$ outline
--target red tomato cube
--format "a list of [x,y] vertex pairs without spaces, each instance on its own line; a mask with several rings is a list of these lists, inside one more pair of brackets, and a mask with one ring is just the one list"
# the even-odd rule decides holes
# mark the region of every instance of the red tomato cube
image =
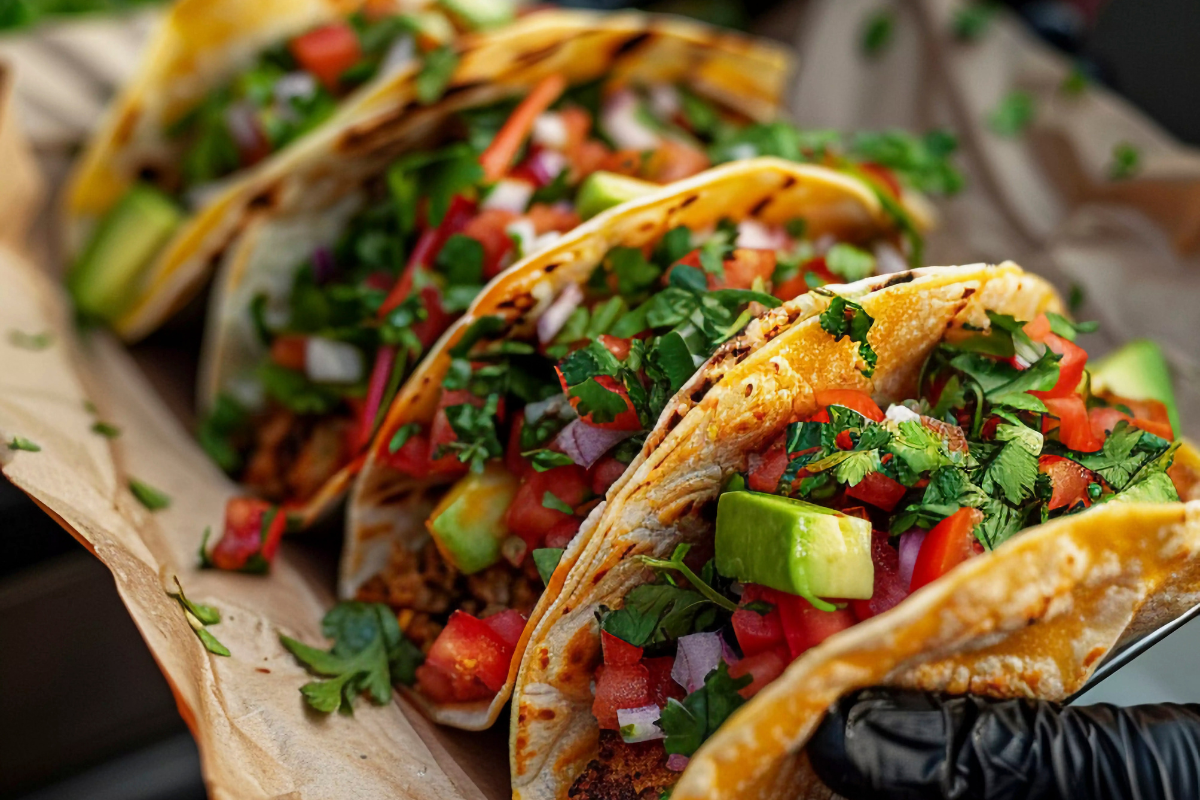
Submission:
[[494,694],[503,686],[507,678],[514,649],[503,637],[483,621],[461,611],[454,611],[447,625],[435,641],[427,656],[426,663],[445,672],[453,679],[456,695],[477,679]]
[[643,648],[632,645],[606,631],[601,631],[603,659],[605,664],[611,666],[625,666],[639,663],[643,654]]
[[883,612],[895,606],[907,596],[908,588],[900,573],[898,551],[890,545],[888,534],[878,531],[872,531],[872,559],[874,567],[874,588],[871,598],[866,600],[851,600],[850,605],[856,618],[861,621]]
[[515,650],[526,625],[527,618],[517,610],[509,609],[488,617],[483,620],[507,645]]
[[848,608],[828,612],[819,610],[802,597],[780,592],[776,592],[785,638],[793,658],[797,658],[805,651],[819,644],[830,636],[854,625],[856,621],[854,615]]
[[749,699],[755,695],[768,684],[780,676],[789,663],[775,650],[767,650],[745,658],[729,667],[729,675],[736,680],[746,675],[752,676],[752,682],[747,686],[739,690],[739,694],[745,699]]
[[597,670],[596,677],[595,698],[592,711],[602,729],[619,730],[617,715],[618,709],[630,709],[642,707],[651,703],[653,698],[650,689],[648,668],[640,664],[607,666],[603,665]]

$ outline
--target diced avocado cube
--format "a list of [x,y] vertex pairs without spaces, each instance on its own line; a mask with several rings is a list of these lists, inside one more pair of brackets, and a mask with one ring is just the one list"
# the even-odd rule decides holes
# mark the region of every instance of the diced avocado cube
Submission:
[[723,493],[719,499],[715,543],[715,567],[721,575],[743,582],[758,584],[803,597],[869,599],[873,591],[873,565],[871,557],[871,525],[868,521],[809,503],[780,496],[745,491]]
[[645,195],[659,188],[656,184],[609,172],[597,171],[589,175],[580,186],[576,201],[576,209],[582,219],[588,219],[612,207]]
[[168,196],[151,187],[138,183],[129,190],[99,223],[82,255],[71,268],[67,278],[67,284],[77,306],[85,315],[109,321],[116,319],[137,296],[140,281],[146,269],[181,224],[182,212]]
[[450,489],[435,508],[426,525],[443,557],[464,574],[476,573],[498,562],[501,555],[501,544],[507,534],[505,517],[519,486],[519,480],[501,465],[490,465],[481,473],[469,473]]
[[1129,342],[1090,367],[1093,391],[1110,393],[1133,400],[1153,400],[1163,403],[1167,410],[1173,430],[1179,436],[1182,429],[1168,364],[1160,346],[1154,340],[1138,339]]
[[510,22],[515,16],[513,4],[507,0],[439,0],[439,5],[459,21],[462,26],[472,31],[485,30],[501,26]]

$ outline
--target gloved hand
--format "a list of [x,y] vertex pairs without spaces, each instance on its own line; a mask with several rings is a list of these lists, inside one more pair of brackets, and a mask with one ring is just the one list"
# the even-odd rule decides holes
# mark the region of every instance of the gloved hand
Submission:
[[829,711],[807,748],[814,769],[827,786],[850,800],[1059,800],[1194,800],[1200,797],[1200,705],[1161,704],[1121,708],[1108,705],[1066,707],[1043,701],[1015,700],[1001,701],[972,696],[950,698],[899,690],[867,689],[842,699]]

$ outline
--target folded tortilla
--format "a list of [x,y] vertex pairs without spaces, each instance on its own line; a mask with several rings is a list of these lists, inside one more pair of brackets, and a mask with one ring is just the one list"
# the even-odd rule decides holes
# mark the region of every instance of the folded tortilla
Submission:
[[[678,81],[754,119],[769,119],[777,113],[789,62],[780,47],[680,19],[630,13],[606,15],[582,11],[543,10],[529,14],[500,29],[462,36],[453,43],[460,59],[440,101],[423,107],[417,99],[418,64],[403,67],[368,83],[343,100],[333,118],[260,163],[219,183],[220,189],[174,233],[139,278],[133,296],[113,325],[130,342],[148,334],[204,287],[215,265],[239,235],[262,221],[323,212],[365,176],[380,171],[390,159],[419,145],[437,121],[453,111],[521,95],[548,74],[559,73],[575,84],[606,76]],[[211,90],[245,67],[258,52],[291,36],[349,14],[365,4],[362,0],[264,0],[260,2],[181,0],[168,13],[135,80],[114,104],[82,159],[66,193],[65,214],[76,254],[101,218],[144,172],[179,155],[163,131]]]
[[[709,229],[721,220],[757,220],[767,225],[779,225],[802,217],[813,240],[829,234],[844,242],[898,234],[895,222],[867,184],[839,171],[764,157],[721,166],[605,212],[563,237],[558,243],[516,265],[494,281],[443,338],[401,390],[378,433],[351,496],[346,544],[340,570],[339,595],[350,599],[372,577],[383,570],[394,547],[417,549],[429,538],[424,523],[448,483],[417,480],[386,466],[387,446],[396,430],[411,423],[428,424],[436,414],[442,381],[451,363],[451,349],[478,320],[494,315],[503,319],[503,330],[488,337],[504,339],[535,327],[539,318],[568,284],[584,285],[612,247],[637,247],[658,241],[671,228]],[[436,721],[465,728],[490,726],[506,702],[524,645],[549,599],[564,594],[579,572],[570,570],[594,542],[599,520],[607,519],[602,504],[590,514],[571,543],[528,622],[509,671],[508,683],[492,700],[436,706],[412,693]],[[812,306],[812,300],[802,298],[793,303],[797,313]],[[610,497],[627,482],[628,472],[610,490]]]
[[[596,613],[601,605],[619,609],[631,589],[655,578],[636,556],[667,558],[680,543],[712,542],[716,501],[727,478],[747,469],[748,455],[760,451],[782,433],[790,420],[816,412],[815,391],[838,388],[866,391],[884,406],[914,396],[921,365],[951,327],[988,325],[987,310],[1027,320],[1062,306],[1050,285],[1010,264],[923,269],[818,291],[759,318],[739,340],[728,343],[680,393],[618,485],[575,559],[576,566],[532,631],[514,690],[510,750],[514,797],[529,800],[562,799],[598,752],[599,728],[592,714],[592,678],[602,656]],[[891,610],[834,636],[802,655],[777,679],[730,717],[691,759],[672,793],[673,798],[830,797],[803,758],[802,747],[830,703],[856,688],[884,684],[1002,696],[1065,697],[1081,686],[1104,655],[1125,640],[1177,616],[1197,601],[1200,588],[1200,502],[1106,505],[1031,528],[919,590]],[[835,293],[856,301],[875,319],[868,338],[879,357],[873,379],[859,372],[857,345],[828,335],[816,317]],[[1177,454],[1172,475],[1185,501],[1200,501],[1200,458],[1186,444]]]

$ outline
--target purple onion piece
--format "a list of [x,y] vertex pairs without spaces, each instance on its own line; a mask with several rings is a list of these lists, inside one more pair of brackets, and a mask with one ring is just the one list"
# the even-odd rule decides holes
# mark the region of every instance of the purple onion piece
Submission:
[[529,159],[527,165],[538,182],[539,187],[546,186],[552,183],[567,166],[566,156],[555,150],[542,148],[536,151]]
[[611,430],[590,425],[577,418],[569,423],[558,435],[553,443],[553,447],[568,455],[575,463],[587,469],[591,467],[602,457],[617,444],[634,435],[635,431]]
[[899,546],[899,561],[900,575],[906,587],[910,587],[913,573],[918,554],[922,544],[928,532],[922,529],[914,528],[903,534],[900,539]]
[[704,632],[684,636],[679,639],[676,657],[672,670],[671,677],[690,694],[702,687],[708,674],[717,668],[723,653],[723,641],[717,632]]
[[253,105],[247,101],[240,101],[227,108],[224,116],[227,129],[241,153],[255,153],[266,140],[259,123],[257,111]]
[[312,253],[312,265],[315,282],[318,286],[326,284],[333,279],[337,271],[337,266],[331,248],[323,245],[317,247]]
[[577,284],[569,283],[559,296],[555,299],[538,320],[537,325],[538,340],[542,344],[548,344],[556,337],[566,323],[572,312],[579,306],[583,299],[583,292]]
[[666,762],[667,769],[677,772],[681,772],[685,770],[689,762],[689,757],[681,754],[670,754]]
[[661,711],[657,705],[648,705],[633,709],[618,709],[617,715],[621,736],[626,743],[636,743],[665,738],[665,732],[656,724],[660,718]]

